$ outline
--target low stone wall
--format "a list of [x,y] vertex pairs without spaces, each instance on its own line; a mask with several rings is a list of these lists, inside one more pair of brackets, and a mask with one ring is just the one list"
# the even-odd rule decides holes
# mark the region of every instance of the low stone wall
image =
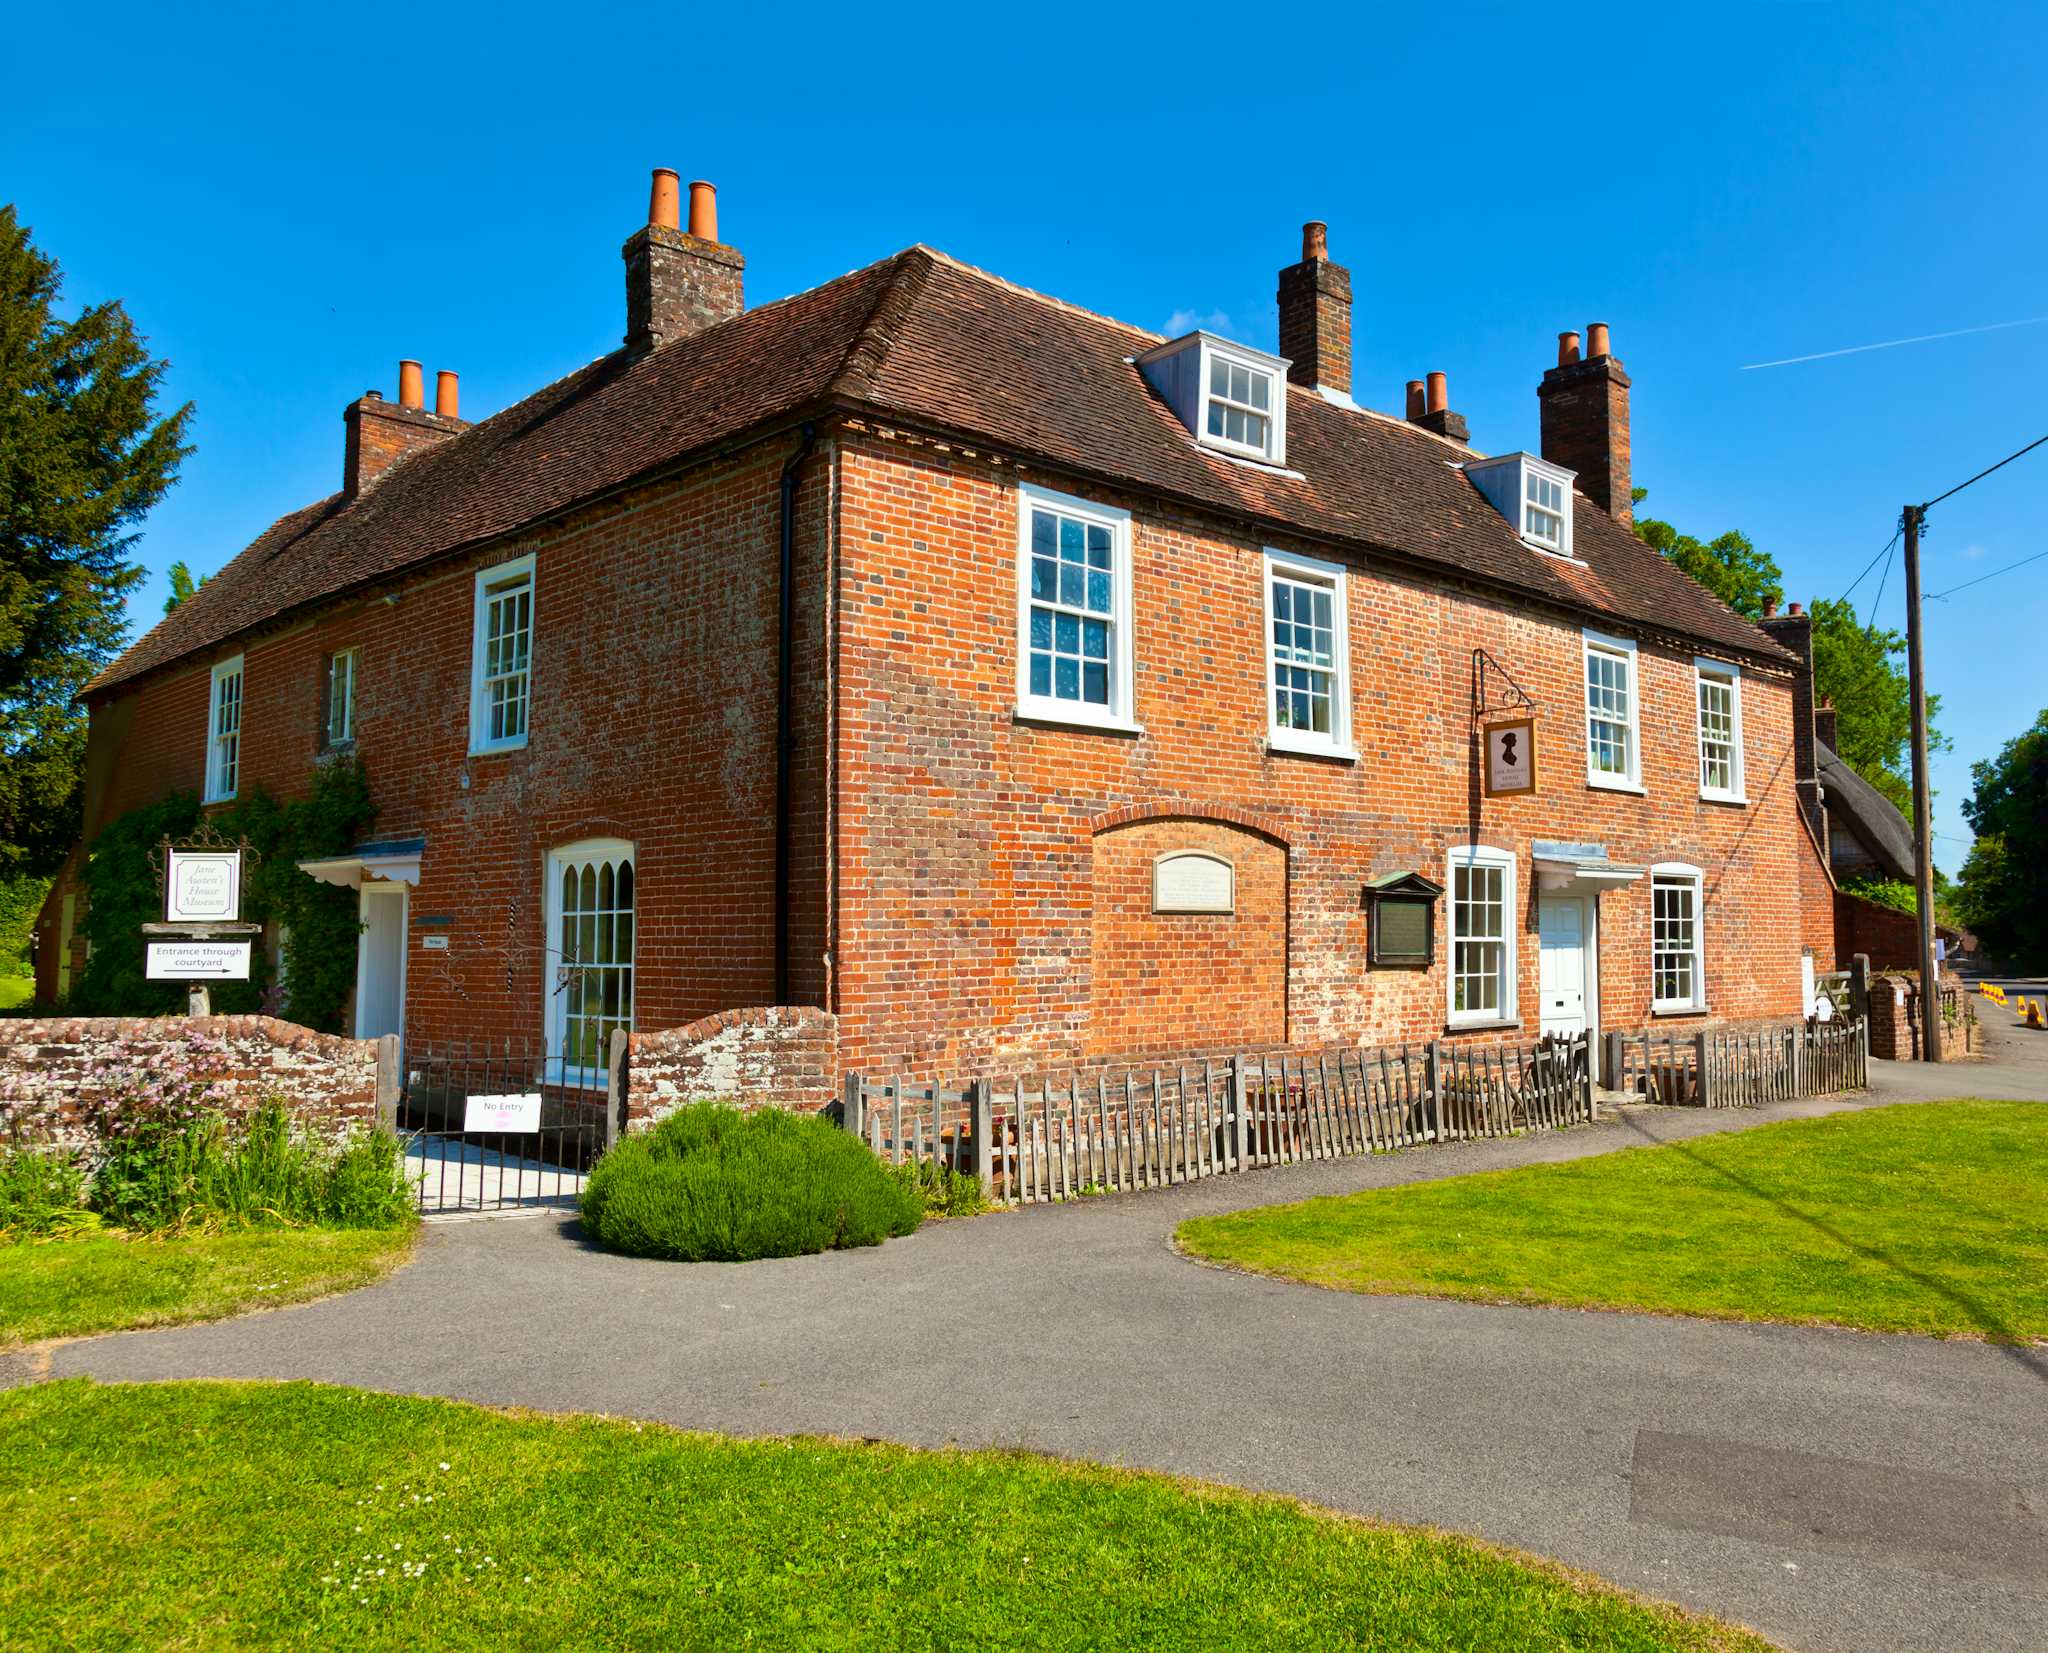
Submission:
[[625,1091],[627,1128],[640,1128],[688,1101],[720,1101],[746,1108],[773,1106],[802,1111],[818,1111],[838,1100],[838,1024],[834,1015],[812,1007],[778,1006],[728,1010],[679,1028],[629,1035],[624,1070],[614,1081]]
[[[1921,1035],[1918,978],[1891,972],[1872,976],[1869,988],[1869,1052],[1873,1057],[1901,1061],[1921,1059]],[[1953,1013],[1943,1016],[1942,1047],[1937,1060],[1953,1060],[1982,1051],[1982,1029],[1957,978],[1944,976],[1941,991],[1945,1011],[1953,1005]]]
[[377,1120],[379,1043],[330,1036],[267,1016],[222,1016],[205,1018],[104,1018],[0,1019],[0,1140],[12,1136],[82,1148],[92,1140],[94,1119],[110,1104],[171,1071],[190,1071],[215,1092],[224,1111],[243,1115],[273,1097],[283,1101],[298,1120],[330,1137]]

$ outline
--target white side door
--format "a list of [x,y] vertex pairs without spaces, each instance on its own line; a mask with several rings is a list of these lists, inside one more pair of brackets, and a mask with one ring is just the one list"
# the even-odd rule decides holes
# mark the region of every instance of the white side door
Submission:
[[405,885],[366,882],[361,888],[359,914],[362,925],[356,1000],[356,1036],[363,1039],[403,1033],[408,895]]
[[1587,1032],[1587,911],[1584,897],[1546,897],[1539,902],[1539,941],[1540,1029],[1542,1034],[1575,1036]]

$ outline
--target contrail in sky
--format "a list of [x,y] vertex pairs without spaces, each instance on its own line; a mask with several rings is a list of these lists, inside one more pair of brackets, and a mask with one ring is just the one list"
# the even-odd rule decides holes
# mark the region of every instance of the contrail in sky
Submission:
[[1745,365],[1740,370],[1747,371],[1791,365],[1902,346],[2032,325],[2048,322],[2047,316],[1960,329],[1809,354]]

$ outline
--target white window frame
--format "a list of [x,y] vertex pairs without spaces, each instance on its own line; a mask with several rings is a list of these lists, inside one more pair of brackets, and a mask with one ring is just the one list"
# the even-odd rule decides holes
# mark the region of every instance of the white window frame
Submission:
[[[1704,875],[1702,869],[1690,863],[1665,862],[1653,865],[1650,872],[1652,899],[1650,945],[1651,1010],[1655,1014],[1697,1014],[1707,1009],[1704,948]],[[1657,985],[1656,892],[1659,885],[1685,885],[1691,892],[1692,945],[1691,949],[1693,992],[1689,999],[1670,999],[1657,997]]]
[[[1027,720],[1131,734],[1141,733],[1134,714],[1133,520],[1130,512],[1023,482],[1017,487],[1016,576],[1016,715]],[[1031,523],[1033,508],[1040,506],[1109,529],[1111,544],[1112,613],[1109,617],[1109,704],[1105,708],[1089,702],[1033,694],[1030,682],[1030,615],[1034,605],[1031,590]]]
[[[1634,640],[1587,629],[1583,632],[1582,673],[1587,782],[1593,788],[1644,793],[1640,731],[1642,692],[1639,650]],[[1627,772],[1617,774],[1596,768],[1594,761],[1592,686],[1590,680],[1590,663],[1597,654],[1626,662],[1628,695],[1626,734]]]
[[[1571,484],[1545,468],[1525,462],[1522,468],[1521,537],[1538,550],[1562,557],[1571,557]],[[1557,530],[1555,538],[1547,538],[1530,527],[1531,513],[1555,519]],[[1558,492],[1558,502],[1555,508],[1531,497],[1538,484]]]
[[[1266,548],[1262,561],[1267,744],[1270,750],[1355,761],[1350,696],[1347,569],[1343,565]],[[1328,735],[1281,726],[1277,710],[1279,664],[1274,638],[1276,578],[1330,589],[1333,613],[1332,728]]]
[[[474,582],[471,689],[469,727],[469,751],[472,755],[517,750],[527,746],[535,707],[534,666],[537,653],[537,583],[534,557],[531,553],[478,571]],[[488,735],[490,709],[485,679],[488,588],[524,574],[528,598],[527,624],[528,634],[525,693],[525,713],[518,736],[491,740]]]
[[[1734,663],[1707,657],[1695,657],[1695,711],[1701,798],[1710,801],[1747,804],[1743,756],[1742,673]],[[1707,782],[1706,734],[1701,694],[1708,680],[1718,681],[1726,687],[1730,695],[1732,754],[1730,768],[1731,785],[1724,789],[1712,787]]]
[[[1445,889],[1445,993],[1446,1023],[1450,1028],[1519,1026],[1518,996],[1520,919],[1516,855],[1483,845],[1452,849],[1447,858]],[[1503,950],[1501,1004],[1497,1009],[1457,1009],[1458,949],[1461,940],[1457,896],[1457,874],[1460,868],[1499,868],[1502,872],[1502,935],[1499,940]]]
[[[1202,445],[1277,466],[1285,461],[1286,366],[1275,359],[1205,334],[1201,338],[1197,438]],[[1215,363],[1244,369],[1269,381],[1271,406],[1262,410],[1250,403],[1219,396],[1210,388]],[[1263,446],[1234,440],[1209,431],[1208,413],[1214,401],[1267,419],[1268,443]]]
[[623,839],[593,838],[558,846],[546,852],[542,858],[544,931],[543,940],[543,1026],[545,1030],[549,1077],[571,1087],[598,1088],[607,1082],[609,1051],[602,1052],[597,1066],[572,1066],[567,1062],[568,1000],[563,971],[567,963],[560,944],[562,920],[561,875],[565,867],[614,859],[630,864],[634,873],[633,918],[633,947],[625,965],[630,973],[630,995],[623,1024],[629,1032],[636,1024],[638,989],[637,947],[640,936],[640,873],[636,844]]
[[[209,693],[204,802],[209,804],[233,799],[238,794],[240,774],[240,739],[244,728],[246,708],[246,680],[243,655],[239,654],[212,666]],[[234,682],[234,728],[224,735],[221,726],[227,682]]]
[[[328,661],[325,743],[330,749],[352,745],[355,738],[355,695],[359,657],[359,650],[353,646],[332,652]],[[337,697],[337,671],[345,667],[345,681]],[[337,705],[341,712],[339,733],[336,728]]]

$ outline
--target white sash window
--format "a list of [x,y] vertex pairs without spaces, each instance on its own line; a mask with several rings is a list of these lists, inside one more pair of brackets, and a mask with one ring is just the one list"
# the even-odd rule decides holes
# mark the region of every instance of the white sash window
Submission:
[[634,846],[620,840],[589,840],[551,852],[547,867],[548,985],[547,1027],[551,1079],[558,1070],[563,1084],[600,1085],[605,1082],[612,1032],[633,1027],[635,912]]

